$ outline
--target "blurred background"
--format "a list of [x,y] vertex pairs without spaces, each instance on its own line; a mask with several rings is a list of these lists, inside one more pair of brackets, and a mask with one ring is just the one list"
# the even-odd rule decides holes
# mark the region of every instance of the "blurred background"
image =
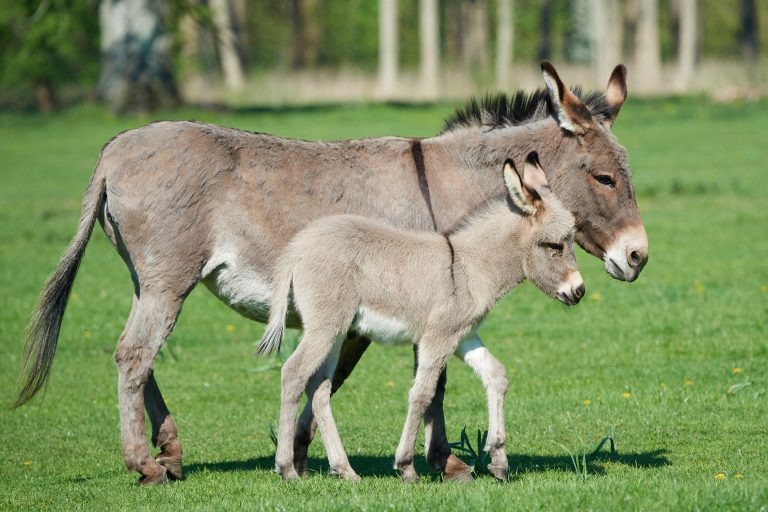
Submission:
[[388,101],[420,102],[455,99],[494,89],[528,88],[541,86],[537,61],[551,59],[568,83],[602,88],[616,62],[628,64],[631,95],[706,93],[718,99],[755,98],[766,94],[768,37],[762,36],[768,21],[768,1],[757,0],[166,0],[2,0],[0,11],[0,108],[51,111],[77,102],[104,102],[113,112],[146,111],[177,106],[262,105]]

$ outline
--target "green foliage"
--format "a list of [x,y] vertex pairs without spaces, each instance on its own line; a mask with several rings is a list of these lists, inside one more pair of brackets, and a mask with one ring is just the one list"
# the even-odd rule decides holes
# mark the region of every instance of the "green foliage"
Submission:
[[[113,351],[131,306],[132,283],[125,266],[97,225],[83,261],[63,323],[57,358],[46,394],[18,411],[0,413],[0,510],[25,510],[383,510],[758,510],[768,502],[764,436],[768,407],[768,324],[768,253],[765,164],[767,102],[712,103],[700,97],[627,102],[613,129],[626,148],[650,242],[650,261],[642,276],[632,284],[611,281],[597,259],[580,252],[577,256],[588,290],[580,306],[568,310],[525,283],[495,307],[479,334],[507,370],[510,387],[506,399],[507,450],[513,479],[504,485],[483,474],[471,485],[449,485],[430,473],[419,452],[416,469],[425,476],[418,485],[403,485],[392,471],[393,457],[406,414],[413,359],[409,348],[371,346],[343,388],[333,397],[334,415],[353,467],[363,475],[362,484],[351,485],[331,477],[319,435],[309,452],[310,479],[285,485],[274,472],[274,448],[266,424],[279,415],[279,371],[251,371],[263,363],[252,356],[263,327],[237,315],[200,286],[191,292],[168,344],[176,357],[164,357],[155,363],[155,375],[178,425],[185,456],[186,480],[160,488],[140,489],[122,464]],[[0,113],[0,153],[2,157],[0,197],[0,395],[7,406],[13,399],[20,362],[22,331],[41,287],[76,229],[83,194],[103,144],[119,131],[153,121],[148,117],[116,118],[95,107],[80,107],[52,116]],[[373,105],[211,112],[196,110],[162,112],[157,119],[200,119],[240,128],[314,140],[393,134],[424,137],[436,133],[452,105],[420,106]],[[454,359],[449,362],[445,409],[449,432],[487,428],[485,389],[470,368]],[[620,449],[611,455],[608,440],[596,455],[591,441],[615,425],[620,435]],[[575,478],[573,461],[556,439],[587,464],[588,478]]]
[[461,457],[462,455],[467,458],[466,463],[472,468],[472,472],[476,475],[487,471],[487,467],[490,462],[490,458],[485,448],[488,435],[488,431],[477,430],[476,442],[475,446],[473,446],[466,431],[466,426],[462,428],[459,441],[450,443],[450,447],[457,456]]
[[98,21],[96,0],[19,0],[5,3],[0,10],[0,85],[19,87],[40,84],[55,85],[83,80],[94,81],[98,71]]

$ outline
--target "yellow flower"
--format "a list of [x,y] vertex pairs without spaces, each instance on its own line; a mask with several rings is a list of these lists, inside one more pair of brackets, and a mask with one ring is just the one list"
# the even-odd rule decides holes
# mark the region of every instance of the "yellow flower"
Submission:
[[599,292],[595,291],[596,292],[592,292],[590,296],[590,299],[596,302],[598,302],[602,300],[602,296]]
[[31,465],[32,463],[32,461],[28,460],[22,461],[22,464],[25,465]]
[[768,293],[768,285],[762,285],[761,287],[761,291],[764,293]]
[[733,367],[732,369],[732,373],[735,375],[741,374],[743,371],[743,369],[739,367]]
[[622,396],[624,399],[628,399],[631,398],[632,394],[630,391],[624,391],[622,395]]
[[590,406],[592,402],[588,399],[586,399],[582,401],[582,402],[584,406]]
[[725,473],[723,472],[718,472],[715,476],[714,478],[719,481],[725,480],[727,477]]
[[740,479],[744,477],[743,473],[739,472],[737,472],[733,475],[734,477],[735,478]]
[[697,279],[694,283],[694,288],[698,293],[703,294],[705,290],[705,288],[702,282],[698,280]]
[[235,332],[236,328],[233,324],[227,324],[225,330],[226,328],[226,332],[231,333]]
[[83,333],[83,337],[87,339],[90,339],[92,336],[92,332],[89,330],[85,330]]
[[685,386],[693,386],[694,382],[694,380],[690,378],[689,378],[684,381]]
[[394,387],[395,385],[394,381],[390,380],[385,383],[385,385],[388,387]]

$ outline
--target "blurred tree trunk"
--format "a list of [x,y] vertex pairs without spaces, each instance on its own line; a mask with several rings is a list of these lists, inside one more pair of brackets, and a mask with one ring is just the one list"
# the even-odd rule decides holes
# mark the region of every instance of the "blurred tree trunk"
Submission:
[[514,5],[514,0],[497,0],[497,16],[498,20],[497,33],[496,74],[496,83],[498,88],[503,90],[508,87],[513,63],[514,35],[513,15]]
[[209,0],[216,29],[216,37],[225,85],[229,90],[239,90],[243,88],[245,81],[241,52],[236,35],[236,27],[232,15],[233,6],[229,0]]
[[119,112],[134,111],[144,111],[175,106],[180,102],[171,59],[171,38],[165,30],[161,2],[157,0],[103,0],[100,6],[102,68],[98,86],[99,96],[105,100],[113,111]]
[[489,66],[489,50],[488,35],[489,31],[487,9],[487,0],[466,0],[462,5],[462,19],[466,21],[464,32],[463,47],[462,49],[464,64],[468,69],[475,73],[485,74],[488,70]]
[[687,89],[690,85],[693,74],[695,64],[697,44],[697,29],[698,25],[697,0],[678,0],[679,14],[678,55],[678,86],[682,89]]
[[379,0],[379,61],[378,80],[380,93],[385,96],[391,95],[394,91],[397,83],[398,67],[398,9],[397,0]]
[[759,45],[758,44],[758,32],[757,13],[754,0],[741,0],[741,38],[742,54],[744,58],[750,61],[755,61],[757,58]]
[[541,0],[539,12],[539,29],[538,52],[538,60],[544,60],[549,59],[551,54],[550,43],[551,19],[551,4],[550,0]]
[[[592,42],[594,34],[593,30],[594,22],[592,0],[572,0],[570,3],[569,16],[570,14],[570,26],[567,37],[566,55],[569,61],[579,63],[585,63],[592,62]],[[591,23],[586,21],[591,19]]]
[[319,43],[320,34],[320,30],[313,12],[316,7],[316,0],[291,0],[291,20],[293,37],[292,42],[292,51],[291,64],[293,68],[297,70],[306,68],[315,64],[317,60],[317,51]]
[[635,36],[635,65],[637,69],[635,75],[638,91],[645,92],[657,90],[660,82],[660,47],[658,29],[658,21],[657,0],[640,0],[638,6],[638,17]]
[[591,0],[590,11],[592,22],[590,26],[592,34],[591,47],[594,80],[597,87],[603,86],[607,81],[613,68],[621,61],[621,52],[623,36],[623,19],[619,10],[619,3],[614,0]]
[[438,96],[439,77],[439,21],[437,0],[420,0],[419,5],[419,16],[420,28],[419,32],[420,40],[420,77],[421,85],[424,95],[431,100]]

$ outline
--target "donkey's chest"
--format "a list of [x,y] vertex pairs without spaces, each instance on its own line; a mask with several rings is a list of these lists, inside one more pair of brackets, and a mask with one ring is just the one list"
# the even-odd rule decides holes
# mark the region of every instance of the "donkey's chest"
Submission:
[[361,305],[354,319],[351,329],[359,334],[364,335],[381,344],[392,345],[413,344],[417,336],[416,330],[406,323],[398,319],[366,307]]

